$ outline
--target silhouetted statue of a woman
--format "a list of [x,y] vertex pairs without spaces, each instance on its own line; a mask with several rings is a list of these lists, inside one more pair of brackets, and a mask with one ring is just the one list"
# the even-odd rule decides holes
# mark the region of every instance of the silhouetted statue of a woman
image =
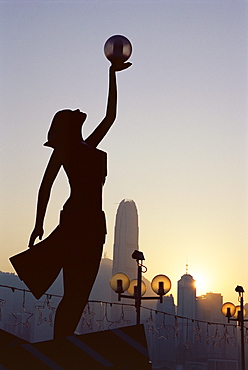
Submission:
[[[56,261],[63,269],[64,295],[56,311],[54,334],[55,338],[73,335],[89,296],[99,268],[106,231],[105,216],[102,210],[102,189],[107,171],[106,166],[106,153],[96,148],[108,131],[116,118],[117,93],[116,82],[116,71],[120,71],[129,67],[132,63],[124,63],[116,65],[111,64],[109,72],[109,89],[106,115],[90,136],[83,140],[81,130],[87,115],[78,109],[73,111],[68,109],[57,112],[54,117],[48,133],[48,141],[44,144],[54,149],[46,169],[39,189],[35,227],[30,237],[29,248],[46,247],[51,248],[51,255],[55,256]],[[61,212],[59,225],[47,238],[34,246],[35,241],[38,236],[41,241],[43,234],[43,224],[52,186],[61,167],[63,167],[68,178],[71,190],[70,195]]]

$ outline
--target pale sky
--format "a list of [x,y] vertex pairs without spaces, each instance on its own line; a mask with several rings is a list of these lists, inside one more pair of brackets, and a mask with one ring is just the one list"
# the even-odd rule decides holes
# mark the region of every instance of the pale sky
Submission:
[[[189,266],[189,273],[198,281],[197,296],[209,292],[222,293],[225,301],[237,303],[236,285],[243,285],[248,295],[248,186],[247,76],[247,2],[243,0],[197,1],[163,0],[140,1],[134,0],[48,1],[0,1],[1,35],[1,251],[0,270],[14,272],[7,258],[26,249],[34,223],[37,192],[51,150],[43,146],[51,120],[56,111],[65,108],[79,108],[89,114],[83,132],[86,137],[105,115],[109,63],[103,53],[103,44],[113,34],[124,34],[133,44],[132,67],[118,74],[118,116],[114,126],[99,147],[108,152],[108,176],[104,191],[104,208],[107,217],[108,234],[104,252],[112,259],[114,222],[118,205],[124,198],[134,199],[139,213],[139,247],[145,256],[148,269],[145,277],[151,280],[157,274],[166,274],[172,281],[172,294],[176,296],[177,282],[186,271],[186,262]],[[68,186],[62,171],[54,186],[45,225],[46,236],[57,224],[60,210],[68,195]]]

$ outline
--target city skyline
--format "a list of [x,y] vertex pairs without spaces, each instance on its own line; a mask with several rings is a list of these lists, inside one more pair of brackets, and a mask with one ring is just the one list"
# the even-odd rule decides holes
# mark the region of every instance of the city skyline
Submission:
[[[64,108],[81,109],[89,114],[82,133],[87,136],[104,116],[109,63],[103,53],[103,44],[113,34],[124,34],[133,44],[132,66],[126,73],[118,73],[118,116],[115,124],[99,147],[109,154],[108,176],[104,191],[104,209],[106,213],[108,232],[104,252],[108,257],[113,255],[114,223],[117,206],[122,198],[134,199],[139,212],[139,248],[144,253],[148,270],[146,276],[150,281],[157,274],[163,273],[173,281],[171,292],[176,297],[176,280],[187,269],[202,286],[198,294],[206,292],[206,286],[213,292],[222,292],[225,301],[237,301],[235,285],[242,285],[248,290],[247,264],[248,260],[248,199],[247,192],[248,156],[247,111],[247,2],[243,0],[231,1],[180,1],[166,0],[162,2],[146,1],[49,1],[0,1],[1,13],[2,63],[1,86],[2,105],[1,120],[1,245],[1,257],[0,270],[13,272],[8,259],[26,248],[34,223],[37,192],[45,166],[51,151],[43,146],[49,125],[55,112]],[[68,186],[61,172],[53,190],[46,219],[45,236],[57,225],[59,213],[68,195]]]
[[[149,351],[149,357],[157,368],[170,364],[183,363],[188,360],[193,364],[201,365],[203,369],[210,360],[212,365],[214,361],[229,362],[237,366],[239,355],[239,327],[235,325],[227,325],[226,320],[220,310],[223,298],[221,294],[209,293],[193,302],[188,302],[189,306],[195,304],[195,313],[193,318],[186,315],[188,311],[184,304],[181,308],[175,306],[172,295],[165,296],[162,304],[157,300],[152,308],[148,303],[148,310],[142,309],[142,321],[144,325]],[[57,298],[52,295],[43,298],[38,302],[33,299],[33,309],[30,301],[31,295],[27,295],[24,301],[21,292],[9,290],[1,287],[1,297],[5,291],[4,297],[10,310],[7,316],[4,304],[1,308],[2,317],[1,328],[32,343],[51,339],[53,322],[52,314],[56,307]],[[130,319],[135,318],[135,309],[123,306],[121,316],[111,317],[116,303],[106,304],[103,300],[98,306],[95,301],[90,301],[78,326],[77,335],[115,329],[133,325]],[[186,292],[181,291],[183,295],[191,294],[185,284]],[[16,297],[14,306],[9,305],[9,301],[13,302],[13,297]],[[21,300],[23,303],[23,315],[20,309]],[[46,309],[46,302],[50,301]]]
[[[227,324],[227,320],[223,315],[221,311],[221,306],[224,302],[222,293],[206,292],[204,295],[198,296],[194,287],[190,282],[194,278],[188,274],[184,274],[175,284],[181,287],[181,297],[180,302],[174,300],[173,295],[169,293],[164,296],[162,305],[159,300],[153,301],[144,301],[142,306],[169,314],[193,320],[198,320],[212,324],[223,325]],[[48,295],[44,296],[38,301],[31,294],[27,293],[23,296],[22,292],[26,289],[25,285],[17,276],[12,273],[1,273],[1,280],[4,283],[1,287],[1,306],[0,308],[2,320],[1,327],[3,329],[6,322],[7,331],[13,332],[11,326],[16,318],[15,316],[7,323],[11,316],[8,316],[6,309],[8,305],[10,311],[12,306],[12,312],[21,314],[21,310],[28,311],[30,319],[36,311],[36,322],[37,320],[37,313],[41,312],[35,308],[42,307],[47,300],[50,300],[54,311],[58,303],[58,298],[62,296],[62,285],[61,274],[58,278],[52,288],[48,290]],[[102,306],[102,303],[109,303],[111,308],[115,302],[111,298],[111,290],[109,286],[109,281],[112,270],[112,263],[109,265],[109,259],[103,258],[98,276],[91,295],[89,303],[93,302],[93,304],[97,302]],[[203,310],[205,304],[212,305],[213,312]],[[128,312],[128,316],[135,322],[135,312],[134,307],[132,313]],[[53,320],[49,324],[49,335],[52,336],[52,332]],[[173,314],[171,307],[172,302],[176,310]],[[142,308],[142,313],[143,321],[146,310]],[[123,326],[132,324],[124,320]],[[78,333],[82,331],[81,323],[78,324],[79,329]],[[151,295],[151,291],[148,290],[145,295]],[[193,305],[198,305],[200,309],[199,313],[197,306],[194,309]],[[248,313],[248,303],[244,306]],[[42,339],[36,337],[35,341]],[[85,313],[89,310],[86,306]],[[131,300],[128,304],[134,304]],[[33,302],[33,311],[32,308],[31,302]],[[44,340],[49,339],[44,337]],[[25,319],[27,319],[26,313]]]

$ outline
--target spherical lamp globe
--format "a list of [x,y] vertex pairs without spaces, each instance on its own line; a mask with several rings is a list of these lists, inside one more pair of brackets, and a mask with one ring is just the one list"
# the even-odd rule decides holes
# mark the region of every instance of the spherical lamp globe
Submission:
[[169,292],[169,291],[171,288],[171,282],[169,278],[166,276],[161,274],[154,277],[151,283],[151,286],[154,292],[159,295],[164,295]]
[[[135,296],[135,292],[138,286],[138,280],[136,279],[134,279],[130,281],[130,284],[128,289],[127,290],[128,294],[131,296]],[[146,290],[146,285],[142,280],[141,283],[141,296],[143,296],[145,294]]]
[[117,293],[122,293],[126,291],[129,287],[130,283],[130,279],[129,278],[126,274],[122,273],[117,273],[113,275],[110,281],[110,285],[113,290]]
[[221,308],[221,311],[223,315],[230,318],[231,317],[235,315],[236,311],[236,307],[233,303],[229,302],[227,302],[223,304]]
[[119,35],[114,35],[109,38],[106,42],[104,46],[104,53],[107,59],[112,63],[120,64],[128,60],[131,55],[132,51],[132,47],[131,43],[125,36]]
[[[236,310],[234,315],[232,316],[236,319],[238,319],[239,315],[239,311],[241,311],[241,306],[236,306]],[[246,310],[247,309],[243,308],[243,318],[247,317],[246,316]]]

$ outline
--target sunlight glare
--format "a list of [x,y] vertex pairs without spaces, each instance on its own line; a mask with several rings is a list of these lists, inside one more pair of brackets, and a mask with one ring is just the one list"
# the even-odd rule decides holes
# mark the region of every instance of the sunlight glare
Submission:
[[197,296],[205,295],[206,293],[209,289],[207,280],[205,276],[204,275],[196,274],[198,275],[194,276],[195,281],[196,293]]

